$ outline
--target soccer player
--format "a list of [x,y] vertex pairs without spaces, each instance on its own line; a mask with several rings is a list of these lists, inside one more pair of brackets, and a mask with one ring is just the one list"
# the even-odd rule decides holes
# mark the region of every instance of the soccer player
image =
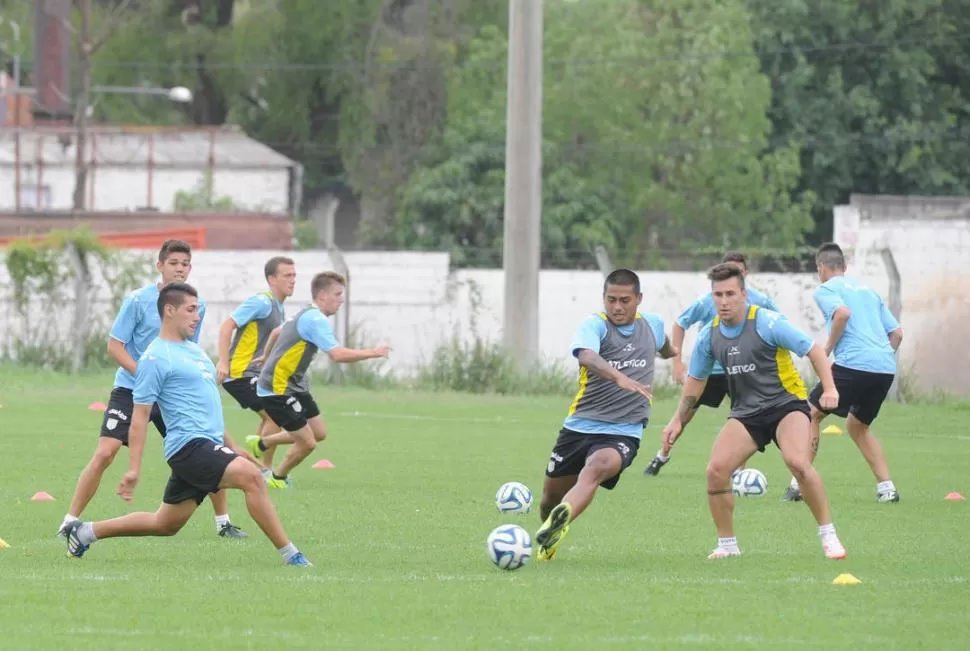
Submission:
[[159,335],[148,346],[138,362],[133,392],[134,407],[129,430],[130,462],[117,493],[130,504],[139,480],[148,422],[154,409],[158,407],[167,426],[163,452],[172,472],[165,489],[162,503],[155,513],[139,512],[109,520],[94,522],[70,521],[66,527],[69,558],[81,558],[94,542],[107,538],[142,536],[172,536],[180,531],[207,495],[232,487],[244,491],[248,512],[277,549],[286,564],[304,566],[312,565],[287,537],[270,499],[262,476],[247,453],[240,450],[225,432],[220,394],[212,361],[192,339],[201,319],[197,290],[187,284],[173,281],[160,289],[156,308],[161,320]]
[[[844,253],[836,243],[827,243],[819,248],[816,255],[817,270],[821,284],[815,291],[814,299],[825,318],[829,334],[825,349],[826,354],[836,353],[832,371],[840,402],[835,409],[824,409],[820,403],[821,387],[817,385],[810,394],[813,442],[813,460],[817,453],[821,422],[830,412],[846,419],[848,432],[869,465],[877,481],[877,501],[881,503],[897,503],[899,495],[891,478],[885,456],[879,442],[870,430],[892,385],[896,371],[896,354],[903,337],[902,329],[877,293],[856,280],[845,276],[846,267]],[[793,477],[783,499],[793,501],[801,500],[798,480]]]
[[[697,299],[681,313],[672,327],[671,334],[672,346],[677,352],[673,360],[672,377],[677,384],[684,384],[686,368],[682,360],[682,347],[686,331],[695,324],[707,325],[716,317],[716,308],[712,294],[708,292]],[[685,429],[702,405],[718,409],[728,393],[728,383],[722,367],[716,361],[703,393],[695,406],[688,414],[682,424]],[[669,462],[672,446],[662,439],[661,448],[644,470],[646,476],[657,476],[663,466]],[[770,297],[752,288],[747,288],[748,303],[775,311],[779,310]],[[729,252],[723,257],[722,262],[736,266],[742,271],[742,276],[746,279],[749,271],[746,256],[740,252]]]
[[[260,417],[256,435],[260,438],[281,430],[267,414],[256,391],[256,383],[263,360],[266,344],[273,330],[282,324],[285,319],[283,302],[293,294],[296,277],[295,264],[292,258],[277,256],[269,259],[264,266],[264,275],[269,286],[268,290],[253,295],[236,308],[234,312],[222,322],[219,332],[219,357],[217,365],[217,378],[224,390],[234,398],[242,408],[256,412]],[[263,464],[268,468],[272,468],[272,454],[275,448],[270,448],[263,455]]]
[[603,298],[604,310],[587,318],[577,330],[571,350],[580,365],[579,388],[550,455],[540,503],[540,513],[543,523],[535,535],[539,560],[553,559],[570,525],[590,504],[598,487],[613,490],[622,473],[634,461],[651,409],[650,385],[654,376],[655,356],[668,358],[676,354],[665,334],[662,318],[655,314],[638,312],[642,297],[639,278],[632,270],[616,269],[605,280]]
[[683,421],[698,402],[715,361],[719,361],[726,372],[731,400],[730,416],[715,440],[707,470],[708,502],[717,532],[718,544],[708,558],[719,559],[742,554],[733,529],[734,500],[731,489],[731,472],[758,451],[763,452],[772,441],[779,448],[785,463],[803,487],[806,501],[816,519],[824,553],[828,559],[843,559],[846,552],[835,531],[822,479],[811,462],[811,435],[807,391],[792,361],[791,352],[809,358],[821,382],[822,390],[819,401],[826,408],[833,408],[839,401],[830,366],[823,350],[806,334],[796,329],[778,313],[748,304],[742,271],[734,266],[720,263],[708,272],[718,316],[701,330],[690,361],[690,367],[678,410],[664,430],[665,436],[672,444],[681,433]]
[[326,438],[326,427],[315,400],[309,392],[308,369],[317,351],[322,350],[336,363],[351,363],[369,359],[387,357],[390,351],[388,346],[364,349],[351,349],[338,344],[328,318],[336,313],[344,302],[346,281],[341,275],[333,272],[322,272],[313,277],[311,284],[312,304],[297,314],[295,318],[275,330],[267,346],[266,359],[258,378],[257,392],[269,417],[285,431],[262,438],[251,436],[246,439],[246,447],[257,459],[274,446],[289,443],[293,444],[282,461],[267,479],[267,484],[273,488],[289,488],[289,473],[315,449],[317,443]]
[[[168,240],[161,246],[155,266],[161,276],[161,282],[148,285],[129,294],[124,300],[110,332],[107,349],[109,354],[119,365],[102,423],[99,441],[93,456],[79,476],[69,509],[62,522],[58,534],[63,536],[69,523],[78,519],[97,491],[103,475],[122,446],[128,446],[133,407],[132,398],[137,360],[152,341],[158,336],[161,323],[156,306],[161,287],[172,281],[186,282],[191,270],[191,247],[181,240]],[[215,514],[217,534],[223,537],[238,539],[246,538],[248,534],[232,524],[228,514],[228,501],[224,492],[217,492],[211,498]],[[155,408],[151,412],[151,420],[162,437],[166,437],[166,426],[159,410]],[[205,311],[205,302],[200,302],[199,327],[191,337],[193,341],[198,342]]]

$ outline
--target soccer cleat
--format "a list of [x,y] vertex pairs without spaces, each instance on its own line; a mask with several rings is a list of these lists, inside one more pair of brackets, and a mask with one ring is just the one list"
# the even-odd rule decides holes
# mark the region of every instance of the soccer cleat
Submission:
[[655,456],[645,469],[644,471],[644,475],[651,476],[657,476],[664,465],[669,462],[669,456],[667,460],[662,460],[659,456]]
[[90,545],[84,544],[79,540],[78,531],[84,522],[76,520],[66,524],[64,528],[65,532],[65,536],[67,540],[68,558],[74,558],[78,559],[82,558],[85,552],[89,549]]
[[238,527],[230,523],[226,523],[221,528],[217,534],[221,537],[236,539],[243,539],[248,538],[248,534]]
[[57,532],[56,536],[66,539],[68,534],[67,533],[69,524],[74,521],[64,521]]
[[740,556],[742,552],[739,548],[736,547],[731,549],[719,546],[718,546],[706,557],[710,560],[724,559],[730,557]]
[[789,485],[784,494],[781,501],[791,501],[795,502],[802,501],[802,497],[800,492],[800,488],[794,487]]
[[882,503],[898,503],[900,499],[898,492],[895,490],[891,490],[883,492],[877,494],[877,502]]
[[568,503],[562,502],[553,508],[546,520],[536,533],[535,540],[540,549],[537,555],[538,560],[550,560],[554,557],[559,546],[567,531],[571,516],[571,507]]
[[275,477],[271,474],[266,475],[266,483],[269,488],[284,489],[293,487],[288,477],[287,478],[279,479]]
[[835,535],[824,538],[822,542],[823,551],[828,559],[833,560],[841,560],[846,558],[847,552],[838,538]]
[[248,435],[245,440],[245,446],[248,452],[256,459],[260,459],[262,455],[262,449],[261,451],[259,445],[261,438],[257,435]]
[[292,566],[300,566],[309,567],[314,565],[304,556],[302,552],[300,552],[288,560],[285,565]]

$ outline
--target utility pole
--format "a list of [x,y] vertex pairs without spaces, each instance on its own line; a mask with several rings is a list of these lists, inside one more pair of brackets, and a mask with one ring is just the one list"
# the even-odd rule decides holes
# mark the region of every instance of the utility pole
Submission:
[[76,99],[74,120],[76,141],[75,146],[75,185],[73,193],[72,207],[76,219],[86,210],[86,193],[88,173],[87,148],[88,120],[88,107],[90,99],[91,75],[91,65],[90,0],[82,0],[80,7],[80,29],[77,35],[77,48],[80,82]]
[[505,282],[503,332],[505,346],[521,368],[526,368],[538,358],[538,319],[542,166],[541,153],[542,128],[543,0],[510,0],[509,6],[506,159],[503,263]]

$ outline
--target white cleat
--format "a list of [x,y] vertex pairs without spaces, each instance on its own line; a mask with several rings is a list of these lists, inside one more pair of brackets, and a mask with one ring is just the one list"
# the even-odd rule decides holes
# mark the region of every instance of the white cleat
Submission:
[[730,549],[718,546],[706,557],[710,560],[722,559],[730,557],[740,556],[742,551],[738,548]]
[[841,560],[846,558],[847,552],[838,538],[834,536],[832,536],[822,541],[823,550],[827,558],[831,560]]

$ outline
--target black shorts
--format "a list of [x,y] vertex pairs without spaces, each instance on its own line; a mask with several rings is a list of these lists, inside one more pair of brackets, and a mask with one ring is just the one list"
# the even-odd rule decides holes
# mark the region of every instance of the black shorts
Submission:
[[[100,433],[101,437],[112,438],[121,441],[124,446],[128,445],[129,432],[133,408],[133,393],[131,389],[114,387],[111,392],[105,411]],[[151,408],[150,419],[163,438],[166,434],[166,428],[157,403]]]
[[729,396],[728,382],[726,374],[717,374],[708,376],[704,390],[698,400],[697,406],[698,408],[702,405],[716,408],[720,406],[726,396]]
[[300,393],[293,395],[277,395],[261,398],[263,407],[269,416],[275,423],[288,432],[295,432],[306,426],[309,420],[320,415],[320,411],[312,396],[308,393]]
[[209,439],[199,438],[190,441],[168,460],[172,473],[166,486],[163,498],[164,503],[174,505],[192,499],[200,505],[208,494],[217,492],[226,469],[231,462],[239,457],[230,449]]
[[806,400],[795,400],[776,407],[769,408],[753,416],[738,418],[731,416],[742,424],[757,445],[760,452],[764,452],[767,445],[773,441],[778,446],[776,437],[778,424],[789,414],[797,412],[805,414],[806,418],[810,418],[810,409]]
[[546,477],[557,477],[578,475],[584,467],[587,458],[597,450],[607,448],[616,450],[622,458],[622,466],[617,475],[602,483],[601,487],[612,490],[616,485],[623,471],[631,465],[637,454],[640,442],[637,438],[621,435],[580,433],[566,428],[562,428],[554,445],[546,471]]
[[257,377],[251,378],[240,378],[228,380],[222,384],[223,389],[234,398],[241,408],[259,412],[263,410],[262,400],[257,394],[256,389]]
[[892,385],[895,376],[891,374],[876,373],[852,369],[833,364],[832,372],[835,385],[840,397],[837,409],[830,411],[822,410],[820,404],[822,389],[820,382],[814,387],[809,397],[809,402],[819,410],[844,418],[851,414],[866,426],[870,425],[878,415]]

